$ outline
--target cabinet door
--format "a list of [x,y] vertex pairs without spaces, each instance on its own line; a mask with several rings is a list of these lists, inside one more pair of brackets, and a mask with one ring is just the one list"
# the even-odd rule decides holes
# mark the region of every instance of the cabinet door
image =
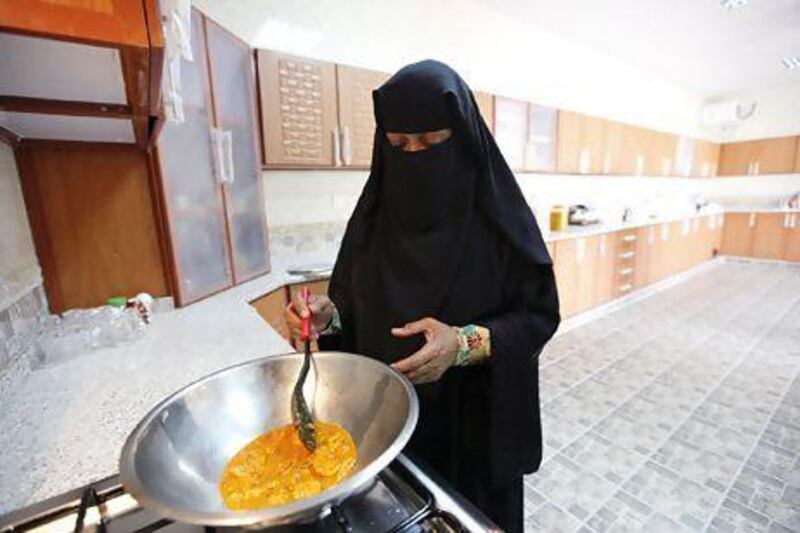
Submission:
[[257,311],[262,318],[281,335],[284,339],[289,340],[290,338],[288,326],[284,317],[284,310],[288,303],[288,298],[286,289],[282,287],[273,291],[262,297],[255,300],[250,303]]
[[599,249],[599,237],[595,236],[590,237],[575,239],[576,252],[577,278],[578,285],[577,304],[576,312],[586,311],[595,305],[596,279]]
[[797,136],[796,141],[795,161],[794,166],[794,172],[796,173],[800,173],[800,136]]
[[754,142],[746,141],[747,142],[726,143],[722,144],[720,151],[718,175],[749,175],[753,173],[753,167],[752,163],[754,159],[756,146]]
[[635,126],[624,124],[622,135],[623,146],[621,170],[623,174],[636,175],[643,175],[645,171],[646,156],[648,151],[649,137],[646,130]]
[[343,165],[363,168],[367,168],[371,165],[375,126],[372,92],[385,82],[389,77],[387,73],[342,65],[337,65],[339,126],[341,133],[341,154]]
[[625,174],[624,153],[624,131],[625,125],[615,121],[606,120],[604,126],[605,139],[602,166],[602,174]]
[[562,317],[568,317],[576,312],[578,305],[578,296],[579,292],[577,276],[578,278],[578,272],[576,258],[576,239],[569,239],[565,240],[560,240],[555,243],[555,259],[554,263],[556,279],[559,297],[560,311]]
[[495,139],[500,150],[512,170],[522,170],[524,166],[526,141],[528,137],[528,104],[529,103],[499,96],[495,96]]
[[249,46],[241,41],[212,21],[206,20],[206,29],[212,90],[214,97],[217,127],[231,134],[231,144],[227,146],[232,168],[227,169],[230,174],[224,186],[226,210],[233,267],[234,282],[239,283],[269,270],[269,259],[266,234],[265,209],[262,187],[254,89],[255,85],[253,59]]
[[555,108],[539,105],[529,104],[529,117],[528,138],[525,157],[525,169],[538,172],[554,172],[556,168],[556,142],[558,113]]
[[786,232],[788,224],[788,216],[783,213],[759,213],[757,216],[754,229],[753,246],[752,256],[767,259],[782,259],[784,251]]
[[595,291],[595,305],[601,305],[609,301],[613,298],[614,277],[614,272],[616,261],[616,233],[608,233],[597,236],[597,263],[594,283]]
[[726,213],[724,219],[724,223],[722,245],[722,253],[726,255],[747,257],[751,256],[753,252],[754,228],[756,223],[757,217],[756,213]]
[[792,173],[794,169],[796,142],[795,137],[783,137],[781,138],[766,139],[754,141],[754,159],[755,169],[754,174],[771,174]]
[[262,133],[265,163],[274,166],[332,166],[340,164],[338,127],[336,113],[336,95],[335,66],[330,63],[291,56],[267,50],[257,50],[258,72],[262,120]]
[[490,131],[494,133],[494,99],[492,95],[488,93],[477,91],[473,93],[478,109]]
[[648,274],[649,270],[650,250],[652,243],[649,237],[651,232],[649,226],[644,226],[636,229],[636,233],[637,237],[635,250],[634,279],[634,286],[638,288],[643,287],[649,284]]
[[192,14],[191,40],[195,61],[181,63],[181,77],[184,119],[181,124],[166,122],[159,137],[156,159],[159,164],[176,270],[178,304],[183,305],[230,286],[232,280],[223,206],[222,189],[214,171],[211,139],[212,115],[208,97],[209,91],[205,57],[205,43],[202,17],[194,10]]
[[557,171],[560,173],[578,173],[581,148],[581,114],[564,110],[558,110],[558,116],[557,139]]
[[595,174],[601,174],[603,171],[605,155],[605,120],[598,117],[587,115],[583,115],[581,120],[582,124],[581,131],[581,152],[579,156],[579,171],[582,173]]
[[800,212],[789,213],[788,222],[788,228],[786,228],[786,242],[783,259],[789,261],[800,261]]
[[692,167],[691,176],[708,177],[716,176],[720,155],[720,145],[715,143],[698,139],[694,163]]

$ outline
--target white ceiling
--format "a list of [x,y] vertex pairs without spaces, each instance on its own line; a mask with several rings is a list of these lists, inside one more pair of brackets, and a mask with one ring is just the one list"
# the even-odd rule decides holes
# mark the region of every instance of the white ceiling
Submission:
[[800,56],[800,0],[750,0],[746,8],[731,10],[723,8],[718,0],[483,0],[485,5],[517,20],[544,28],[574,43],[600,51],[627,63],[633,67],[703,96],[708,97],[769,87],[800,81],[800,69],[785,70],[780,63],[781,57]]

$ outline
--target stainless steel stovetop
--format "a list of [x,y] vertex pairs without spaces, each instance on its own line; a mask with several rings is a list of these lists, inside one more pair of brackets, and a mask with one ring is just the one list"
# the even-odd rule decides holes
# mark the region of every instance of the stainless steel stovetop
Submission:
[[[435,474],[401,455],[376,478],[372,486],[362,494],[350,498],[313,523],[288,525],[266,530],[272,533],[295,532],[463,532],[500,531],[473,505],[449,487]],[[148,532],[171,533],[218,532],[237,531],[230,528],[213,528],[175,522],[159,517],[144,509],[122,488],[116,475],[105,480],[0,517],[0,532],[7,533],[20,531],[61,532],[85,531],[90,532]]]

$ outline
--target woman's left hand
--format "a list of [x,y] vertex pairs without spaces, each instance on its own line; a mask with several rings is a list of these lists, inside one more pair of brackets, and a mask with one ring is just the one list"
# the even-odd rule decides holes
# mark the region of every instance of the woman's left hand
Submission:
[[393,368],[403,373],[414,383],[419,384],[437,381],[449,367],[453,365],[459,350],[459,344],[456,332],[449,326],[435,319],[428,317],[391,330],[392,334],[399,337],[407,337],[418,334],[424,334],[426,342],[422,348],[410,356],[392,364]]

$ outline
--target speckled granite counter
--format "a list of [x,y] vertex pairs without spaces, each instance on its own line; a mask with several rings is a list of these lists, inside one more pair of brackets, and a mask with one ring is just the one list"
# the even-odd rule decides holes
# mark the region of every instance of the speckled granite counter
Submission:
[[142,339],[81,355],[57,365],[31,371],[24,368],[8,383],[0,399],[0,515],[113,474],[117,471],[118,456],[125,439],[134,426],[158,401],[187,384],[213,371],[254,358],[292,351],[290,345],[266,324],[248,302],[284,284],[302,280],[285,274],[286,267],[292,264],[333,261],[333,253],[295,257],[286,264],[274,264],[272,273],[184,308],[154,315],[152,323]]

